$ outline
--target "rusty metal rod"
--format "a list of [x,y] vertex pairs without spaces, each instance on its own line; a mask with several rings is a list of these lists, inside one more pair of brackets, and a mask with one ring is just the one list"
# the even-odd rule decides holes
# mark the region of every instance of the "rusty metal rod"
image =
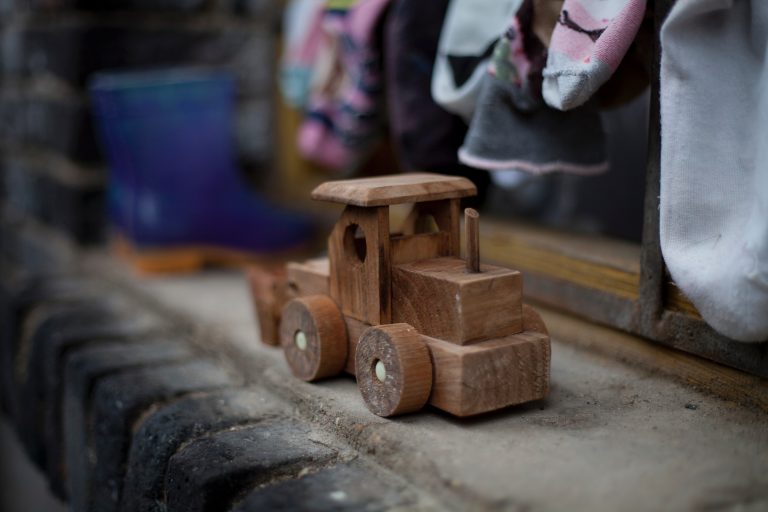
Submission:
[[466,260],[466,267],[468,272],[480,273],[479,238],[479,214],[474,208],[466,208],[464,212],[465,216]]

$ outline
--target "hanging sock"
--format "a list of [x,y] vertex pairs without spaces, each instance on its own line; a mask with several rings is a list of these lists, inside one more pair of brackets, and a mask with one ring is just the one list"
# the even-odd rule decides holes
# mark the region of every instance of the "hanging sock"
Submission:
[[305,158],[337,171],[350,174],[363,162],[383,133],[383,79],[380,28],[389,0],[333,0],[326,5],[323,22],[324,37],[317,58],[311,94],[305,119],[299,130],[298,141],[299,150]]
[[[600,118],[592,103],[571,112],[563,112],[546,107],[541,96],[541,73],[546,57],[546,49],[532,30],[533,4],[531,0],[525,0],[505,33],[496,45],[491,63],[481,85],[481,91],[467,137],[459,153],[460,162],[485,170],[523,171],[534,174],[544,174],[557,171],[586,175],[604,172],[609,167],[605,158],[605,141]],[[501,182],[518,180],[506,173]]]
[[291,0],[285,10],[283,18],[283,50],[281,58],[279,84],[281,93],[287,104],[294,108],[304,108],[308,97],[312,76],[313,67],[316,60],[322,37],[322,18],[324,4],[323,0]]
[[513,85],[487,75],[483,83],[475,117],[459,154],[460,162],[470,166],[491,171],[513,169],[535,174],[562,172],[583,175],[595,175],[609,170],[605,155],[605,140],[600,118],[595,106],[590,104],[573,111],[561,112],[544,106],[535,110],[524,112],[515,108],[512,99],[516,93]]
[[393,0],[385,25],[385,57],[386,91],[391,137],[404,169],[440,172],[458,166],[457,151],[466,134],[467,127],[461,118],[444,110],[432,99],[430,85],[440,32],[449,2],[448,0]]
[[521,0],[451,0],[440,37],[432,78],[432,95],[435,101],[445,109],[460,116],[467,122],[471,119],[484,75],[495,44],[521,3]]
[[662,61],[660,78],[661,124],[660,242],[664,259],[674,281],[697,308],[707,323],[722,334],[739,341],[765,341],[768,337],[768,144],[768,3],[763,0],[678,0],[672,8],[661,30]]
[[647,0],[565,0],[552,37],[546,67],[543,73],[543,97],[549,106],[562,110],[569,110],[585,103],[616,70],[636,35],[644,16]]

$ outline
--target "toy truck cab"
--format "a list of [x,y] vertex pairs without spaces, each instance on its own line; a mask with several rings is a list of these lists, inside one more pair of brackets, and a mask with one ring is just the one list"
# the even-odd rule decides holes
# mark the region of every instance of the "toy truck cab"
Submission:
[[[305,380],[314,380],[346,371],[355,375],[366,405],[376,414],[387,416],[418,410],[427,402],[458,416],[467,416],[541,398],[548,394],[550,349],[547,331],[537,313],[522,303],[522,275],[517,271],[489,265],[473,268],[460,258],[460,198],[476,194],[475,186],[464,178],[422,173],[324,183],[313,191],[312,198],[346,204],[345,208],[328,239],[328,259],[288,264],[286,294],[293,297],[282,309],[278,336],[294,375]],[[391,233],[389,206],[404,203],[414,204],[401,229]]]

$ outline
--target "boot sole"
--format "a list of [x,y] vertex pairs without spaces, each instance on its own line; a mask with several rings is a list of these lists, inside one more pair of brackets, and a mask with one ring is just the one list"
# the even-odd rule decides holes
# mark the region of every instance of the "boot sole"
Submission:
[[178,246],[170,248],[157,248],[149,249],[137,247],[124,236],[118,235],[113,238],[111,245],[112,252],[138,272],[144,274],[163,274],[196,272],[207,266],[226,267],[240,267],[256,264],[269,266],[276,265],[293,255],[303,252],[308,244],[302,244],[294,248],[265,255],[219,247],[209,246]]

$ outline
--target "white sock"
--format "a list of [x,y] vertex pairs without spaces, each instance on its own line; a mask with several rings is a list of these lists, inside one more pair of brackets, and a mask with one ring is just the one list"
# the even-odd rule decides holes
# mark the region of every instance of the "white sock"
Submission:
[[486,71],[488,60],[494,44],[507,27],[522,0],[451,0],[441,34],[432,80],[432,95],[434,100],[445,109],[462,117],[468,122],[474,111],[475,102],[480,89],[481,80]]
[[662,28],[661,106],[662,136],[660,215],[661,248],[672,277],[713,328],[731,338],[741,341],[763,341],[768,339],[768,50],[768,3],[764,0],[677,0]]

